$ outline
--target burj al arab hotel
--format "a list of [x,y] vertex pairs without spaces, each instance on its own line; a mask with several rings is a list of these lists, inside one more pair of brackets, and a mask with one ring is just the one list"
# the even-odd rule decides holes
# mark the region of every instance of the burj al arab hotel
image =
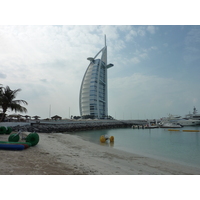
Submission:
[[94,57],[90,57],[86,59],[90,62],[84,75],[81,86],[80,91],[79,102],[80,114],[82,118],[88,118],[86,117],[101,119],[106,119],[108,115],[108,101],[107,80],[107,69],[113,66],[113,64],[108,64],[107,66],[107,52],[106,39],[106,35],[105,38],[105,45]]

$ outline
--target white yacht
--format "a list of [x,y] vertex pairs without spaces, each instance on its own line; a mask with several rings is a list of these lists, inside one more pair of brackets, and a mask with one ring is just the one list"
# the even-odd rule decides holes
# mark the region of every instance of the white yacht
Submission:
[[195,106],[193,109],[193,113],[191,115],[190,113],[186,115],[185,116],[186,119],[191,119],[200,120],[200,114],[197,114],[197,110]]
[[184,126],[191,126],[200,125],[200,120],[191,119],[187,119],[181,118],[183,119],[178,119],[177,122],[178,123]]
[[168,116],[170,117],[166,118],[168,122],[179,124],[183,126],[191,126],[200,125],[200,120],[195,119],[191,118],[181,118],[181,116],[174,115],[170,115]]
[[[180,128],[184,126],[176,122],[177,118],[181,117],[179,116],[168,115],[170,116],[166,118],[162,118],[162,119],[159,124],[159,127],[162,128]],[[173,118],[175,120],[170,120]]]
[[158,127],[163,128],[179,128],[184,127],[182,125],[169,122],[160,122],[160,126]]

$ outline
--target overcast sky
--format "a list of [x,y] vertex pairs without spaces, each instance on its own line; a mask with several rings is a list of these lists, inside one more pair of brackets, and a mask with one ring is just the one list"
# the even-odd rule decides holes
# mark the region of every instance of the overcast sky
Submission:
[[[189,113],[195,105],[198,111],[200,108],[200,65],[200,26],[127,26],[123,25],[109,26],[66,26],[36,26],[32,25],[28,26],[0,26],[0,83],[13,89],[21,88],[23,90],[18,94],[17,99],[22,99],[28,101],[28,116],[39,115],[42,119],[56,114],[68,119],[70,115],[79,116],[79,94],[82,78],[89,64],[88,57],[95,56],[98,51],[104,46],[104,33],[107,38],[108,59],[108,63],[113,63],[114,67],[108,69],[108,114],[118,119],[135,119],[160,118],[172,114],[184,115]],[[8,114],[12,114],[11,110]]]

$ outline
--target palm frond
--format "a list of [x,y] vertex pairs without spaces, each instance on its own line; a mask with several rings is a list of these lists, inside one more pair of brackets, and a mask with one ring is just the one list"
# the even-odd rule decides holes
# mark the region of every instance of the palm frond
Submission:
[[14,110],[16,112],[26,113],[27,111],[27,109],[19,104],[16,104],[14,103],[10,105],[10,109],[13,111]]
[[28,105],[28,103],[24,100],[15,100],[12,102],[17,104],[18,103],[19,104],[24,103],[22,104]]

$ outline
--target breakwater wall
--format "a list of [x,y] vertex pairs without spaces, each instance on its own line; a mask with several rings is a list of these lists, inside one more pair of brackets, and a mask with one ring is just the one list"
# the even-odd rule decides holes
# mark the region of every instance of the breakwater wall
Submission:
[[141,125],[146,123],[146,121],[142,120],[104,120],[100,120],[98,121],[92,120],[90,121],[86,121],[78,122],[80,121],[74,122],[65,122],[65,123],[61,121],[57,122],[50,122],[30,123],[29,125],[19,126],[21,125],[14,126],[12,127],[14,131],[18,131],[18,130],[30,132],[47,133],[53,133],[57,132],[61,133],[68,132],[73,132],[91,130],[107,129],[120,128],[125,128],[132,127],[132,125]]

